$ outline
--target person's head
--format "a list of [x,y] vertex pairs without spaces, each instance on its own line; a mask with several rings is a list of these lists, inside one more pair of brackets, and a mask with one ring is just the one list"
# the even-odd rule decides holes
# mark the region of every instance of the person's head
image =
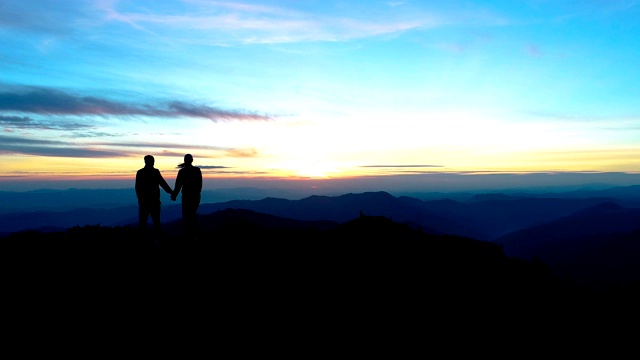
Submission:
[[153,166],[155,161],[154,157],[151,155],[146,155],[144,158],[145,165]]
[[190,154],[185,154],[184,157],[184,162],[178,165],[176,165],[180,168],[182,168],[188,165],[191,165],[193,161],[193,156]]

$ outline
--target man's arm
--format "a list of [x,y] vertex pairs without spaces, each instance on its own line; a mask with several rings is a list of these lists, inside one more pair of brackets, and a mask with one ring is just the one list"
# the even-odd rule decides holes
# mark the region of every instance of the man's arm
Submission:
[[140,197],[141,187],[140,177],[140,173],[139,170],[136,174],[135,188],[136,196],[139,197]]
[[159,170],[158,171],[158,175],[159,179],[158,180],[160,185],[167,193],[172,194],[173,194],[173,190],[171,188],[165,180],[161,174]]

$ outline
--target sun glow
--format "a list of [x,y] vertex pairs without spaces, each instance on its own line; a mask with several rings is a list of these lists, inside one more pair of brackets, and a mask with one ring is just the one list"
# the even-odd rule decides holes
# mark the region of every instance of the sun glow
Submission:
[[336,164],[325,160],[289,160],[291,161],[284,162],[276,166],[276,168],[295,177],[314,178],[330,178],[338,174],[342,173],[343,170]]

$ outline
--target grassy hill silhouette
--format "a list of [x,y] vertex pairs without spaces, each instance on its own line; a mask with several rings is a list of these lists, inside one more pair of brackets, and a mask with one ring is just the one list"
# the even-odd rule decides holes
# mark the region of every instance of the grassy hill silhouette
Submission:
[[640,275],[640,208],[626,208],[612,202],[604,202],[550,222],[511,233],[496,240],[503,248],[507,255],[528,259],[537,258],[554,268],[558,275],[572,278],[574,282],[586,285],[604,287],[626,286],[639,283]]
[[557,281],[542,263],[506,257],[499,245],[457,236],[426,233],[385,217],[362,215],[344,223],[293,220],[241,209],[227,209],[200,217],[200,235],[197,240],[184,240],[179,231],[179,221],[164,225],[162,237],[155,237],[151,231],[143,232],[129,226],[117,227],[87,226],[70,228],[65,231],[45,233],[30,231],[13,233],[2,240],[2,261],[23,276],[41,279],[64,279],[79,282],[116,281],[129,284],[145,279],[145,283],[159,283],[188,274],[189,282],[204,282],[211,275],[230,287],[240,286],[263,287],[289,293],[293,289],[357,295],[384,293],[415,300],[444,293],[489,294],[493,293],[539,295],[564,291],[563,284]]
[[637,286],[605,290],[578,286],[556,276],[543,261],[506,256],[499,244],[460,236],[429,233],[386,217],[362,214],[344,222],[294,220],[245,209],[227,209],[199,216],[200,231],[198,239],[188,240],[181,235],[179,221],[166,223],[160,236],[128,226],[78,226],[55,232],[23,231],[0,239],[0,257],[5,273],[4,291],[13,302],[8,308],[37,312],[44,308],[81,317],[100,312],[117,317],[126,314],[125,322],[144,314],[157,322],[165,322],[168,315],[193,320],[210,319],[236,330],[249,323],[267,332],[275,324],[288,324],[300,329],[322,331],[316,324],[335,327],[335,332],[347,335],[352,328],[366,333],[399,328],[404,336],[418,336],[413,327],[418,324],[444,329],[468,323],[480,331],[489,324],[502,324],[502,330],[560,323],[567,326],[547,330],[561,332],[585,322],[585,307],[589,320],[607,318],[614,312],[624,313],[635,307]]

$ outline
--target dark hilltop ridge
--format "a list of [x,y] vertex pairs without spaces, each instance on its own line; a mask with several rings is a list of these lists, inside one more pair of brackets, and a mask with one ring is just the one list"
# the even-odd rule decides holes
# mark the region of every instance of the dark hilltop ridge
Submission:
[[425,303],[454,294],[458,297],[489,297],[499,294],[504,299],[515,296],[546,297],[567,294],[571,287],[554,277],[544,263],[507,257],[496,244],[456,236],[429,234],[381,216],[369,216],[362,214],[347,222],[293,220],[243,209],[228,209],[200,216],[201,232],[196,240],[181,237],[179,222],[167,224],[161,237],[157,238],[149,232],[141,232],[129,226],[119,227],[88,226],[71,228],[63,232],[44,233],[32,231],[14,233],[2,240],[2,261],[13,268],[13,273],[23,275],[44,284],[99,285],[104,288],[116,284],[131,288],[154,286],[162,288],[170,284],[188,287],[214,287],[216,291],[235,294],[244,300],[255,297],[266,299],[293,297],[312,297],[317,300],[334,301],[339,298],[349,302],[379,302],[410,304]]
[[26,231],[13,233],[1,239],[2,263],[22,282],[27,278],[38,283],[59,286],[65,284],[129,287],[162,286],[173,283],[181,286],[210,284],[220,291],[229,291],[247,296],[298,296],[302,293],[323,297],[365,298],[407,303],[431,302],[440,299],[521,299],[556,300],[584,294],[601,294],[627,296],[635,294],[640,278],[629,277],[625,283],[599,283],[592,287],[588,284],[572,282],[571,278],[557,276],[551,268],[541,260],[505,255],[501,244],[454,235],[433,233],[381,216],[372,216],[361,213],[346,222],[300,220],[290,219],[243,209],[228,208],[199,216],[200,232],[196,240],[182,237],[179,220],[165,224],[159,237],[150,230],[141,231],[131,226],[78,226],[55,232]]
[[592,305],[591,309],[623,311],[640,299],[640,209],[629,205],[636,201],[611,197],[539,198],[523,196],[482,196],[463,201],[446,199],[425,201],[408,197],[394,197],[384,191],[331,197],[313,196],[299,200],[268,198],[261,200],[238,200],[202,205],[199,211],[199,234],[196,240],[183,238],[179,219],[168,220],[180,205],[163,209],[163,227],[161,236],[135,228],[135,210],[110,209],[102,215],[121,210],[119,224],[82,225],[18,231],[0,237],[1,259],[14,293],[30,293],[32,299],[92,289],[105,296],[154,294],[161,298],[184,294],[184,298],[210,299],[232,308],[262,306],[280,308],[284,305],[343,312],[347,309],[377,313],[393,309],[404,316],[425,306],[447,308],[484,303],[496,307],[520,304],[529,316],[542,307],[582,316],[576,305]]
[[80,320],[80,329],[111,324],[122,326],[108,332],[136,332],[134,336],[148,336],[137,331],[142,326],[209,340],[210,332],[222,332],[223,339],[246,341],[247,331],[261,338],[286,336],[286,340],[325,342],[324,337],[350,339],[364,337],[384,341],[421,342],[422,333],[415,326],[448,332],[464,323],[468,332],[473,326],[479,330],[502,319],[512,332],[516,323],[529,329],[533,321],[545,323],[551,312],[562,311],[561,322],[571,324],[570,318],[584,315],[574,307],[575,299],[593,298],[596,292],[576,289],[555,277],[542,262],[506,257],[497,244],[457,236],[430,234],[380,216],[359,216],[345,222],[291,220],[248,210],[231,208],[200,216],[202,232],[196,240],[188,240],[179,235],[179,222],[166,224],[163,237],[156,238],[128,226],[105,227],[96,225],[70,228],[65,231],[44,233],[35,231],[16,232],[3,239],[0,251],[5,277],[3,288],[5,307],[18,324],[43,324],[69,324]]

